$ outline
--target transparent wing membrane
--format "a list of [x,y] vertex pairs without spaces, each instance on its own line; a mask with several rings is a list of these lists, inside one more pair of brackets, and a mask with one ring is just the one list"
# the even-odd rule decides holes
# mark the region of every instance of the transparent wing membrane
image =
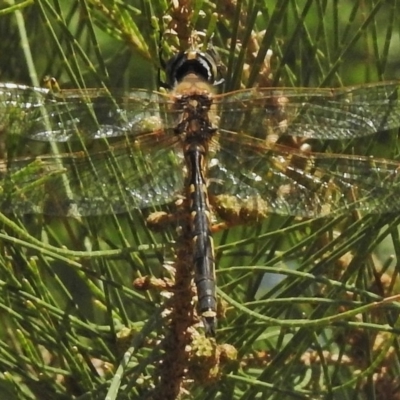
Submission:
[[400,123],[399,81],[389,82],[333,89],[327,88],[259,88],[243,90],[222,95],[217,102],[217,106],[221,120],[220,129],[235,130],[239,127],[241,131],[250,136],[259,137],[266,133],[279,136],[286,135],[314,139],[350,139],[369,135],[380,131],[398,127]]
[[[0,84],[0,141],[8,145],[0,164],[0,210],[19,214],[40,213],[55,215],[98,215],[123,212],[173,202],[184,189],[185,164],[176,130],[182,111],[179,107],[179,95],[136,90],[128,93],[108,92],[104,89],[64,90],[54,93],[46,89],[9,84]],[[353,139],[400,126],[399,82],[384,83],[336,89],[255,88],[219,95],[212,95],[213,122],[219,130],[210,149],[208,175],[211,200],[229,204],[229,197],[234,198],[236,207],[261,209],[268,213],[313,217],[355,208],[371,213],[395,212],[400,210],[400,194],[399,163],[365,157],[330,154],[305,153],[277,143],[278,138],[286,135],[315,139]],[[49,143],[57,144],[57,152]]]
[[[251,214],[259,209],[261,213],[287,215],[315,218],[336,212],[358,209],[370,213],[386,213],[400,211],[400,165],[395,162],[367,157],[330,154],[307,154],[295,149],[275,144],[272,149],[264,149],[263,153],[260,148],[242,143],[240,151],[233,151],[235,145],[225,144],[217,155],[208,174],[210,181],[209,192],[212,196],[232,196],[235,200],[233,206],[242,209],[248,209]],[[226,197],[227,207],[230,201]]]

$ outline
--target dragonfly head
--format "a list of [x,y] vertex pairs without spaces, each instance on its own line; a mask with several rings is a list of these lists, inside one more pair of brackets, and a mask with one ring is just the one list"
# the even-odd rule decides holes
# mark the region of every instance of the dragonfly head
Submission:
[[195,74],[201,79],[214,86],[219,85],[224,81],[221,77],[221,64],[217,53],[213,48],[209,48],[206,52],[192,49],[177,54],[168,61],[166,65],[166,74],[168,86],[172,88],[178,84],[189,74]]

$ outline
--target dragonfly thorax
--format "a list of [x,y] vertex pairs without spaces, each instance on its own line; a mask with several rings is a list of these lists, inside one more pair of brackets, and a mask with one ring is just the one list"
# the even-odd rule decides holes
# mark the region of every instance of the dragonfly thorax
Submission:
[[[210,119],[210,112],[213,102],[212,94],[206,91],[198,90],[199,88],[193,84],[192,89],[185,90],[183,94],[176,96],[176,109],[181,111],[180,121],[175,128],[175,133],[181,136],[181,140],[186,143],[201,143],[208,142],[216,132],[216,128],[212,123]],[[177,91],[182,86],[185,82],[178,84]]]

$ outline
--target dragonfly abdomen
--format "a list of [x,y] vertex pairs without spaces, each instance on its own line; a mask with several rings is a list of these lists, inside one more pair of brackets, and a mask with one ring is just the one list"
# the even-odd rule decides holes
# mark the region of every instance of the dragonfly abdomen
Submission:
[[185,156],[188,168],[187,190],[188,194],[191,228],[193,261],[195,272],[195,280],[198,296],[198,310],[204,322],[207,335],[215,336],[216,322],[216,309],[217,305],[216,298],[214,247],[210,229],[211,223],[211,216],[206,183],[204,175],[204,164],[206,150],[202,144],[192,143],[187,146],[185,150]]

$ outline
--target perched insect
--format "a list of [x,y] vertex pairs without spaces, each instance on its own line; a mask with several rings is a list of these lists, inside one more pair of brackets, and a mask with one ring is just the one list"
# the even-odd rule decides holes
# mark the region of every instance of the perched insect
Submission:
[[[52,215],[86,216],[118,213],[170,203],[184,195],[190,228],[191,254],[198,295],[198,310],[205,323],[206,333],[211,336],[215,334],[216,326],[215,261],[211,231],[212,213],[216,211],[223,218],[232,214],[229,209],[239,210],[235,215],[268,214],[292,215],[312,218],[356,208],[371,213],[399,212],[400,208],[400,164],[393,161],[357,156],[305,152],[298,148],[284,145],[281,139],[288,136],[310,139],[337,140],[357,138],[400,126],[399,81],[333,89],[282,88],[254,88],[216,95],[214,88],[221,80],[216,52],[191,49],[176,56],[167,64],[167,79],[171,90],[167,94],[136,89],[127,93],[97,89],[53,91],[6,83],[0,85],[0,128],[8,148],[0,167],[1,181],[0,210],[17,214],[42,213]],[[46,154],[27,156],[27,139],[52,143]]]

